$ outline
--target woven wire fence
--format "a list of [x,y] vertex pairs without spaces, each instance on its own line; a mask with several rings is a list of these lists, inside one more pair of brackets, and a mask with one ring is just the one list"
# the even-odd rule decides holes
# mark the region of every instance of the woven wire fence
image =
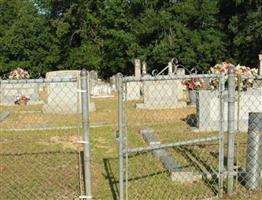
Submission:
[[[219,84],[220,77],[215,75],[183,75],[179,76],[156,76],[158,77],[147,76],[140,78],[128,77],[122,78],[122,86],[120,90],[120,117],[120,126],[122,137],[120,135],[120,143],[124,146],[120,148],[120,158],[122,155],[123,170],[120,163],[120,198],[127,199],[202,199],[206,198],[217,197],[223,188],[223,181],[220,177],[222,173],[223,161],[221,154],[223,150],[221,136],[223,132],[221,121],[222,114],[220,109],[221,107],[222,91],[220,87],[209,91],[210,81],[216,79]],[[186,80],[193,80],[202,79],[205,83],[205,88],[189,91],[184,88],[182,82]],[[121,170],[123,173],[121,178]]]
[[77,143],[81,138],[81,102],[79,92],[79,80],[73,79],[63,79],[58,78],[50,80],[45,79],[29,80],[1,80],[0,115],[1,113],[0,130],[0,171],[1,199],[77,199],[83,192],[83,177],[81,159],[82,161],[82,146]]
[[260,199],[262,198],[262,138],[262,86],[262,81],[261,77],[251,77],[238,76],[236,79],[236,88],[235,93],[236,99],[235,106],[236,104],[235,113],[235,122],[236,132],[235,147],[236,151],[235,155],[235,169],[234,169],[236,173],[234,182],[235,184],[235,193],[245,198]]

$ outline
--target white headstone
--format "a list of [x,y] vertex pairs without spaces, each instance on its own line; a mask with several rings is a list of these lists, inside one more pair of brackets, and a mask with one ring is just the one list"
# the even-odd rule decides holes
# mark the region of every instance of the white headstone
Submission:
[[143,76],[147,74],[147,64],[144,60],[142,63],[142,74]]
[[126,86],[127,88],[127,92],[126,96],[127,100],[131,101],[132,100],[139,100],[141,97],[141,91],[142,83],[140,82],[127,82]]
[[[217,91],[203,90],[198,91],[197,106],[197,125],[200,131],[219,131],[219,119],[220,121],[219,112],[219,108],[220,102],[218,97],[220,93],[216,90]],[[247,91],[241,93],[240,101],[239,104],[236,100],[235,107],[235,130],[237,127],[238,111],[237,106],[239,105],[239,127],[240,131],[247,131],[248,127],[248,112],[262,112],[262,101],[259,101],[262,91],[261,87],[256,89],[250,89]],[[224,119],[227,119],[228,112],[228,103],[226,100],[224,103]],[[224,120],[224,130],[227,131],[227,120]]]
[[135,76],[136,78],[140,78],[141,76],[141,63],[140,59],[135,59]]
[[[160,80],[156,81],[145,81],[143,84],[143,90],[144,94],[143,99],[143,103],[139,103],[137,104],[137,108],[146,109],[168,109],[185,107],[186,103],[181,96],[183,92],[183,88],[181,86],[181,82],[180,80]],[[166,77],[164,76],[163,75],[163,79]]]
[[185,69],[183,68],[177,68],[176,73],[176,75],[185,75]]
[[98,81],[93,87],[91,93],[92,96],[97,97],[113,97],[112,92],[112,91],[111,87],[109,83],[106,83],[102,81]]
[[172,62],[169,62],[168,65],[168,75],[174,74],[173,73],[173,71],[172,66],[173,68]]
[[[56,71],[48,72],[46,75],[46,80],[50,81],[50,83],[47,83],[47,92],[48,98],[46,103],[43,107],[43,112],[50,113],[80,113],[81,111],[81,104],[80,81],[80,70],[64,70],[62,71]],[[95,108],[94,104],[90,103],[90,111],[94,111],[96,109]],[[72,80],[64,82],[59,81],[62,79],[72,79]],[[74,82],[73,79],[77,79]]]
[[258,75],[262,75],[262,54],[260,54],[259,57],[259,61],[260,63],[259,64]]
[[110,77],[110,85],[112,89],[112,91],[116,91],[116,75],[112,75],[114,76]]
[[28,104],[33,104],[42,103],[39,98],[39,83],[21,83],[17,82],[19,83],[1,83],[0,86],[0,104],[3,105],[14,105],[16,100],[22,96],[28,97],[30,99],[28,102]]

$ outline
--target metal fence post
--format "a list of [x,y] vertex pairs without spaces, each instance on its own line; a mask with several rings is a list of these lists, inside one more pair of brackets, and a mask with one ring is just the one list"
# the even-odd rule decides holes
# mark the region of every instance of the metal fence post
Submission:
[[228,178],[227,192],[229,195],[232,194],[234,185],[234,152],[235,132],[234,128],[235,118],[235,76],[234,67],[230,67],[229,69],[228,80],[228,155],[227,166],[228,174],[227,178]]
[[83,137],[83,142],[82,142],[84,146],[84,174],[85,190],[86,196],[82,197],[85,199],[92,199],[91,186],[91,174],[90,155],[90,141],[89,136],[90,132],[89,129],[89,104],[88,95],[89,97],[88,90],[88,74],[86,70],[87,69],[82,69],[80,74],[81,78],[81,99],[82,113],[82,117]]
[[247,154],[246,169],[246,187],[252,189],[258,189],[260,188],[261,180],[261,176],[260,178],[262,160],[261,155],[262,157],[262,151],[261,147],[262,143],[262,113],[256,112],[253,112],[249,113],[248,136]]
[[123,165],[123,123],[123,87],[122,76],[121,74],[117,74],[118,98],[118,122],[119,146],[119,199],[122,200],[124,199],[124,184],[123,180],[124,176]]
[[219,134],[220,138],[219,143],[219,197],[221,198],[223,195],[224,177],[224,91],[225,81],[225,77],[224,73],[221,73],[220,76],[219,96],[220,106],[220,115]]

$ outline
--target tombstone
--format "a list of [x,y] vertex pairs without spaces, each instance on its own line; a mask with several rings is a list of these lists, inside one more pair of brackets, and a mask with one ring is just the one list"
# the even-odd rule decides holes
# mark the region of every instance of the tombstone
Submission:
[[[219,122],[220,118],[219,113],[220,112],[219,107],[220,104],[219,99],[219,93],[217,90],[213,91],[207,90],[201,90],[196,94],[198,95],[197,102],[197,126],[199,129],[199,131],[219,131]],[[262,93],[262,88],[258,88],[256,89],[250,89],[246,91],[241,93],[239,105],[239,122],[237,122],[238,116],[238,103],[236,99],[235,106],[235,124],[234,126],[237,131],[238,125],[240,131],[248,131],[248,112],[262,112],[262,101],[259,101]],[[227,125],[228,107],[228,103],[226,100],[224,103],[224,130],[227,131]]]
[[0,88],[0,104],[8,106],[15,105],[16,100],[22,96],[25,96],[29,98],[28,104],[39,104],[43,103],[39,98],[39,83],[34,82],[22,83],[18,81],[19,82],[12,83],[8,83],[4,81],[1,81]]
[[147,64],[144,60],[142,63],[142,76],[146,75],[147,73]]
[[140,59],[135,59],[135,76],[136,78],[140,78],[141,76],[141,63]]
[[259,57],[259,64],[258,75],[262,75],[262,54],[260,54]]
[[[136,104],[137,108],[144,109],[166,109],[181,108],[186,106],[186,102],[185,101],[181,96],[182,93],[183,95],[183,88],[180,80],[158,80],[156,81],[145,81],[143,84],[143,92],[144,90],[143,99],[143,103],[138,103]],[[170,76],[165,76],[163,74],[161,78],[165,79],[165,77],[167,78]]]
[[91,94],[94,97],[113,97],[112,92],[112,91],[111,87],[109,83],[106,83],[100,80],[99,81],[98,80],[94,86],[93,86]]
[[110,77],[110,84],[112,91],[116,92],[116,75],[114,75]]
[[168,75],[172,75],[173,73],[173,67],[172,62],[169,62],[168,65]]
[[89,88],[91,92],[91,97],[93,94],[93,89],[95,86],[98,80],[98,75],[96,71],[93,70],[89,72],[89,87],[91,88]]
[[[62,71],[56,71],[48,72],[46,75],[46,79],[48,82],[46,86],[47,90],[47,96],[48,96],[46,104],[43,107],[43,112],[46,113],[57,113],[61,114],[68,113],[74,114],[75,113],[81,113],[81,104],[80,81],[80,70],[64,70]],[[90,103],[90,112],[95,111],[95,107],[94,103]],[[61,82],[59,81],[64,78],[68,79],[72,79],[72,80],[65,82]],[[74,82],[73,79],[77,79]]]
[[[182,85],[180,80],[176,82],[178,82],[178,88],[179,86],[178,92],[179,90],[178,98],[181,99],[185,98],[184,95],[185,95],[184,92],[183,87],[184,89],[183,85]],[[185,69],[183,68],[177,68],[176,73],[176,75],[185,75]]]
[[92,80],[96,80],[97,82],[98,78],[98,74],[97,71],[93,70],[92,69],[89,73],[89,79]]
[[[127,92],[126,96],[127,100],[139,100],[141,97],[141,89],[142,85],[140,81],[135,81],[133,82],[127,82],[126,87]],[[141,64],[140,59],[135,59],[135,76],[132,78],[141,78]]]
[[127,82],[126,84],[127,90],[126,88],[127,93],[126,91],[126,97],[128,101],[140,100],[141,96],[141,92],[142,84],[140,81],[136,81],[132,82]]
[[176,75],[185,75],[185,69],[183,68],[177,68],[176,73]]

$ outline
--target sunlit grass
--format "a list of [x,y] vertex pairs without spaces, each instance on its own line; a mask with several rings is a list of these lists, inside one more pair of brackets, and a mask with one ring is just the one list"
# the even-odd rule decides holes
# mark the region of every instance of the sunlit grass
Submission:
[[[78,197],[83,191],[82,173],[80,160],[82,145],[76,142],[82,140],[81,114],[47,114],[42,112],[42,105],[22,106],[0,107],[1,111],[9,111],[11,115],[0,124],[0,172],[1,198],[6,199],[72,199]],[[97,125],[97,128],[90,128],[92,172],[92,186],[94,199],[118,199],[118,183],[119,179],[118,162],[118,143],[116,139],[117,121],[117,98],[97,98],[92,100],[96,106],[96,112],[90,113],[90,125]],[[172,181],[169,174],[158,159],[150,152],[129,156],[128,190],[130,199],[200,199],[215,196],[218,186],[218,182],[206,182],[202,180],[195,182],[183,184]],[[124,113],[128,112],[123,122],[129,124],[123,133],[128,135],[128,148],[148,146],[138,131],[142,128],[151,128],[155,130],[156,137],[163,143],[171,143],[210,136],[217,136],[219,132],[197,132],[187,123],[196,112],[194,107],[175,109],[149,110],[137,109],[135,100],[124,104]],[[192,171],[196,173],[210,173],[210,171],[204,171],[202,161],[215,171],[218,171],[218,142],[210,142],[201,145],[188,147],[187,149],[177,148],[168,150],[169,154],[180,163],[185,171]],[[238,151],[238,160],[241,167],[245,168],[246,133],[237,137],[239,142]],[[252,197],[259,199],[262,193],[255,193]],[[241,195],[237,195],[235,199],[244,199]],[[58,129],[64,127],[68,129]]]

